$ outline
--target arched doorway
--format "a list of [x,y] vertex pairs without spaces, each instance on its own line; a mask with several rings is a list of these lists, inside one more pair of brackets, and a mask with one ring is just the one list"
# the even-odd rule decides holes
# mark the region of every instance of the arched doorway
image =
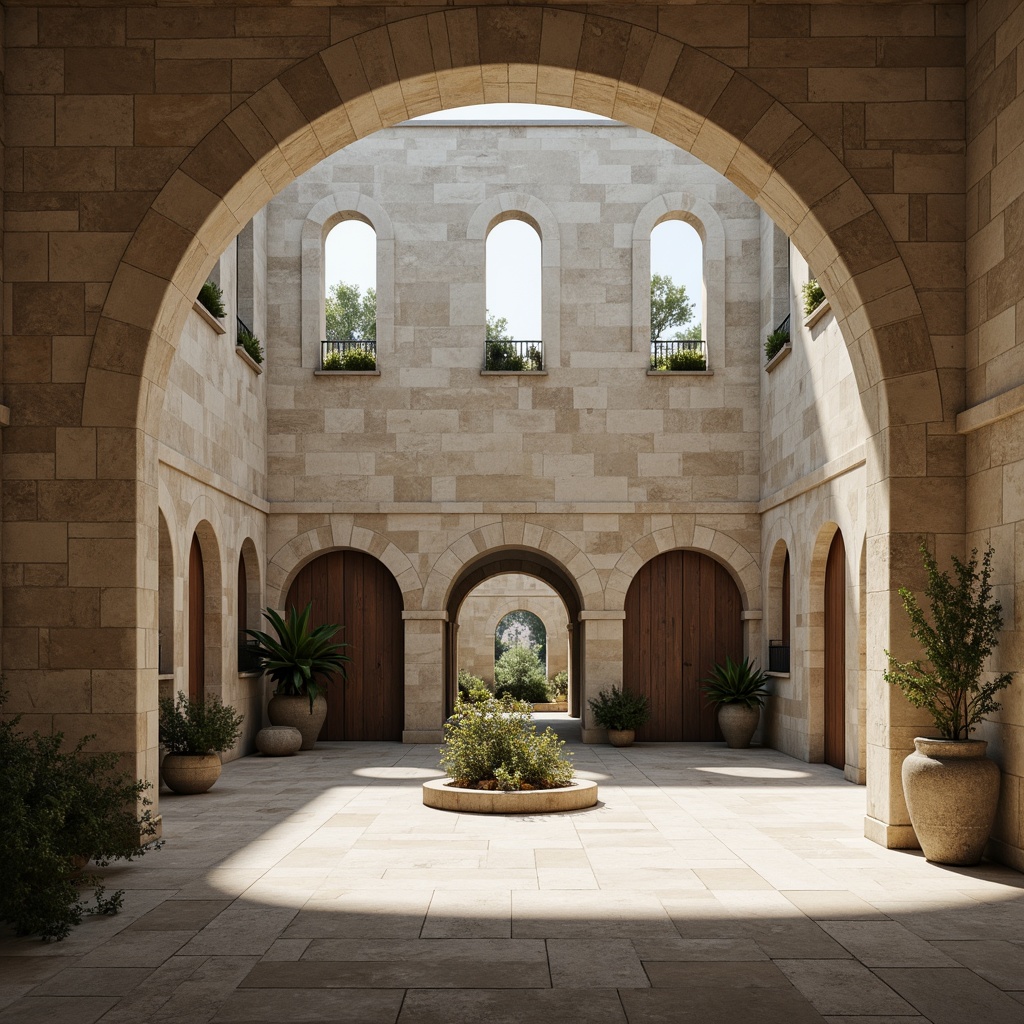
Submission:
[[844,771],[846,762],[845,747],[846,635],[846,560],[845,547],[841,531],[836,530],[826,560],[824,593],[824,762]]
[[445,699],[447,712],[453,708],[457,691],[458,659],[458,626],[460,609],[473,590],[490,579],[504,575],[533,577],[545,583],[554,590],[564,605],[568,627],[569,716],[578,718],[581,712],[583,623],[580,619],[582,600],[575,584],[565,569],[543,554],[528,550],[504,550],[484,555],[463,569],[450,590],[446,605],[447,617],[445,637]]
[[650,741],[708,741],[720,739],[714,707],[709,706],[701,690],[702,681],[724,658],[743,659],[742,599],[735,582],[722,564],[706,555],[691,550],[673,550],[659,555],[640,568],[627,591],[623,632],[623,688],[648,695],[653,717],[637,734],[638,739]]
[[188,695],[190,700],[201,700],[205,694],[205,646],[206,642],[205,619],[205,581],[202,548],[197,534],[193,534],[189,557],[188,580]]
[[365,553],[346,549],[328,552],[312,560],[299,571],[289,589],[284,608],[301,610],[312,603],[310,624],[338,623],[341,628],[335,639],[348,645],[344,652],[349,659],[345,681],[334,675],[327,684],[328,715],[319,738],[325,740],[401,740],[404,721],[404,634],[402,594],[393,576],[379,560]]

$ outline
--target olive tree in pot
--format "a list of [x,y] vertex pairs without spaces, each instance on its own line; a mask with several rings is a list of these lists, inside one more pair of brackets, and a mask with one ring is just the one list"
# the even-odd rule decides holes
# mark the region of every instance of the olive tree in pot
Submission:
[[925,592],[930,608],[930,621],[909,589],[900,587],[899,593],[911,623],[910,635],[921,645],[927,661],[899,662],[886,650],[889,666],[884,678],[899,688],[911,704],[930,713],[939,736],[914,738],[915,750],[904,760],[902,770],[904,791],[912,824],[926,859],[940,863],[968,865],[980,862],[996,813],[1000,782],[999,767],[985,756],[988,741],[970,739],[970,734],[985,717],[1001,707],[994,695],[1012,682],[1013,673],[989,674],[983,683],[984,663],[997,645],[997,634],[1003,624],[1000,602],[992,597],[990,581],[993,547],[987,546],[979,564],[976,548],[965,563],[953,555],[954,579],[941,570],[923,542],[920,548],[928,578]]
[[208,791],[220,776],[222,767],[220,753],[230,748],[238,738],[243,717],[215,696],[190,700],[182,691],[176,697],[164,697],[159,700],[159,741],[167,750],[161,766],[163,781],[174,792],[181,794],[196,794]]
[[268,705],[268,716],[271,724],[293,726],[302,734],[301,750],[312,750],[327,714],[326,685],[324,677],[334,673],[345,679],[345,663],[350,660],[340,652],[347,644],[334,642],[333,638],[340,627],[336,624],[324,624],[311,630],[309,626],[311,603],[300,613],[292,606],[284,620],[274,609],[267,608],[263,613],[274,629],[276,637],[262,631],[246,630],[247,635],[254,639],[260,666],[275,683],[274,695]]
[[628,746],[634,742],[636,729],[642,727],[649,719],[651,714],[649,699],[644,695],[621,690],[616,686],[609,691],[601,691],[597,698],[588,701],[596,723],[607,730],[610,744],[617,747]]
[[757,667],[757,663],[744,658],[742,662],[735,663],[727,656],[724,664],[717,664],[704,682],[702,689],[710,703],[717,706],[718,725],[730,749],[747,749],[759,723],[760,713],[768,693],[764,685],[769,678],[768,674]]

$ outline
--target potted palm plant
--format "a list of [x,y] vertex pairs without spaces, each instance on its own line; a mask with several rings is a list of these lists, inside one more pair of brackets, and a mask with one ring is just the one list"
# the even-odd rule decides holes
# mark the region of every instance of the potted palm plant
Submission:
[[644,695],[621,690],[616,686],[609,691],[601,691],[597,698],[588,701],[596,722],[608,731],[608,738],[611,745],[619,747],[632,745],[635,738],[635,730],[643,726],[649,719],[651,713],[649,699]]
[[208,791],[220,776],[222,768],[220,753],[232,747],[240,734],[243,717],[215,696],[190,700],[182,691],[175,698],[170,696],[159,699],[159,741],[167,750],[161,766],[163,781],[174,792],[181,794],[195,794]]
[[746,657],[739,663],[734,662],[727,656],[724,664],[717,664],[704,682],[702,689],[710,703],[717,706],[718,724],[729,748],[740,749],[748,747],[759,722],[760,711],[768,694],[765,685],[769,676]]
[[927,617],[910,589],[900,588],[899,593],[911,623],[910,635],[921,645],[928,663],[898,661],[886,650],[889,666],[884,678],[898,687],[912,705],[929,712],[939,736],[914,738],[915,750],[903,762],[902,779],[911,822],[926,859],[946,864],[973,865],[981,859],[996,813],[1000,782],[999,767],[985,756],[988,741],[969,738],[979,722],[1001,707],[994,694],[1011,684],[1013,672],[991,675],[983,682],[984,664],[998,643],[997,634],[1003,623],[1000,602],[992,597],[990,582],[993,547],[987,546],[979,566],[976,548],[965,563],[953,555],[954,578],[939,569],[936,560],[922,541],[920,549],[928,578],[925,593],[932,613]]
[[340,627],[336,624],[324,624],[314,629],[309,628],[311,603],[300,613],[292,606],[284,620],[275,610],[268,608],[263,613],[274,629],[276,637],[258,630],[245,630],[246,634],[254,639],[260,668],[269,674],[275,685],[274,695],[268,705],[268,716],[272,725],[287,725],[298,729],[302,736],[301,750],[312,750],[327,714],[325,677],[333,673],[345,678],[345,663],[350,660],[340,652],[347,644],[334,642],[333,638]]

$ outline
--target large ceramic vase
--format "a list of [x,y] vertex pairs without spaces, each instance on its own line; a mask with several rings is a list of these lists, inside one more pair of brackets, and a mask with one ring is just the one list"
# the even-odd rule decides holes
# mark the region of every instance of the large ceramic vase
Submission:
[[759,722],[760,710],[758,706],[749,707],[739,703],[727,703],[719,705],[718,714],[718,724],[729,748],[740,749],[748,747]]
[[274,695],[268,704],[268,717],[273,726],[290,726],[298,730],[303,738],[300,749],[304,751],[313,749],[327,714],[327,699],[321,695],[314,700],[311,713],[309,696]]
[[222,766],[220,757],[217,753],[203,754],[178,754],[168,753],[164,757],[161,767],[161,772],[164,782],[173,792],[184,795],[204,793],[212,787],[221,774]]
[[926,860],[953,865],[972,865],[980,861],[991,832],[996,812],[1000,782],[999,766],[985,756],[988,741],[915,738],[915,751],[903,761],[902,781],[911,821]]
[[607,729],[608,740],[611,745],[617,747],[624,747],[632,745],[635,739],[635,730],[629,729],[620,730],[614,729]]

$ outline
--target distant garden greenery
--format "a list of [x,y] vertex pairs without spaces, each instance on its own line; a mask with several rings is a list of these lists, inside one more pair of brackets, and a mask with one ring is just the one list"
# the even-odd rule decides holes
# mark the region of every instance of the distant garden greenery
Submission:
[[505,615],[499,622],[495,630],[495,660],[497,661],[505,651],[514,646],[534,646],[541,664],[546,662],[546,629],[543,622],[537,614],[524,609],[518,609]]
[[364,294],[358,285],[339,282],[328,288],[325,300],[326,326],[326,339],[336,341],[376,341],[377,318],[376,291],[370,286]]
[[[700,322],[691,325],[694,314],[694,304],[689,300],[683,284],[676,285],[671,276],[654,273],[651,278],[651,340],[699,340],[701,336]],[[666,338],[666,333],[673,327],[685,328],[690,325],[689,329],[685,331],[678,331],[670,338]]]
[[533,647],[515,646],[506,650],[495,664],[495,695],[499,697],[506,694],[515,699],[535,703],[542,703],[548,701],[548,689],[544,669]]

